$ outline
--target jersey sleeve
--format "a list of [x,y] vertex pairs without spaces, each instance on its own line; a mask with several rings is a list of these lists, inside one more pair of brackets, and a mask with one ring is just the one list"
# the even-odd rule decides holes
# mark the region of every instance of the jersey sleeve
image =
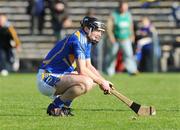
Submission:
[[75,59],[86,59],[85,48],[83,48],[78,40],[75,40],[73,43],[73,47],[74,51]]
[[87,59],[91,58],[91,48],[92,44],[88,43],[90,44],[87,44],[86,53],[85,58]]

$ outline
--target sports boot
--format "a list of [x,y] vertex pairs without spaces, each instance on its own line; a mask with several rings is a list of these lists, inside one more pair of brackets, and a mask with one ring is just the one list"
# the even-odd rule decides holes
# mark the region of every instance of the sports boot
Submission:
[[50,103],[47,109],[47,114],[51,116],[65,116],[64,112],[63,112],[62,108],[60,108],[56,107],[52,102],[51,105]]

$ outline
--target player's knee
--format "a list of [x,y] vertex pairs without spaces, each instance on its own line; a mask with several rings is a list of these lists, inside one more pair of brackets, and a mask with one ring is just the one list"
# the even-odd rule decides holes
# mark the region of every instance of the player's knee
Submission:
[[81,83],[77,86],[76,87],[74,90],[74,94],[79,95],[85,94],[87,90],[86,91],[86,86],[83,84]]
[[83,83],[82,83],[84,87],[85,91],[85,93],[92,89],[92,88],[94,84],[93,80],[91,78],[87,77],[83,80]]

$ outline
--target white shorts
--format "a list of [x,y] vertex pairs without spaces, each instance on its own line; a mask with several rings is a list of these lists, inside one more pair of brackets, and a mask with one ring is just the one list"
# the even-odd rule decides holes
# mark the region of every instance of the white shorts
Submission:
[[[51,98],[53,98],[56,96],[54,95],[56,90],[55,88],[55,84],[57,81],[57,79],[56,82],[51,82],[49,85],[49,82],[45,82],[48,80],[44,80],[44,74],[46,74],[45,70],[41,69],[38,71],[37,78],[37,86],[39,90],[42,94]],[[56,74],[48,74],[50,75],[58,79],[59,79],[58,82],[59,80],[60,82],[60,77],[62,77],[62,75]]]

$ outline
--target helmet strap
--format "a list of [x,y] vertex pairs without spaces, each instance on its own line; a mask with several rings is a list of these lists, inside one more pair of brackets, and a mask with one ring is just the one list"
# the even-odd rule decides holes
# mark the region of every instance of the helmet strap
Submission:
[[90,36],[92,32],[92,28],[93,27],[89,28],[88,36]]

